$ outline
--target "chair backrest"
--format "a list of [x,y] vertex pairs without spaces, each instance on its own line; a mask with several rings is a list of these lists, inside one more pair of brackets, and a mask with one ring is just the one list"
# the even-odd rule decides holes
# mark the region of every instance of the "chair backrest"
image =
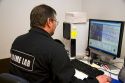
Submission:
[[3,73],[1,74],[0,75],[0,83],[30,83],[28,81],[20,77],[7,73]]

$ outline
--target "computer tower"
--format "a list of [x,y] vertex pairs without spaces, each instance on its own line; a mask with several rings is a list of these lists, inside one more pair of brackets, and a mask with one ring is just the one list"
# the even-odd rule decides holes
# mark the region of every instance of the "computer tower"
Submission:
[[[70,57],[71,58],[78,57],[79,58],[84,56],[85,54],[88,41],[87,42],[88,36],[88,24],[90,23],[86,22],[88,23],[80,23],[82,24],[78,23],[72,23],[64,22],[63,25],[63,35],[64,41],[63,41],[65,45],[66,51],[67,49]],[[75,33],[76,34],[75,37],[72,37],[72,33]]]

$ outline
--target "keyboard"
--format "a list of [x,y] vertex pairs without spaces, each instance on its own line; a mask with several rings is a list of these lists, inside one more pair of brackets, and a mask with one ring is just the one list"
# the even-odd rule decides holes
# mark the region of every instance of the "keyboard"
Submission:
[[103,71],[99,70],[98,69],[87,64],[76,59],[72,59],[74,60],[71,60],[71,64],[72,64],[74,68],[82,72],[91,77],[95,77],[99,75],[103,75],[105,73]]

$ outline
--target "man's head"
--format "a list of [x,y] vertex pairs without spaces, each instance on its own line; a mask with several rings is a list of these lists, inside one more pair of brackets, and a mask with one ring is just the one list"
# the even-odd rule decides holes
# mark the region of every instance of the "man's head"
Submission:
[[42,5],[37,6],[34,8],[33,9],[31,12],[30,17],[30,25],[33,29],[33,27],[37,27],[42,28],[46,31],[51,35],[53,35],[57,24],[56,15],[56,11],[52,8],[51,7],[44,4]]

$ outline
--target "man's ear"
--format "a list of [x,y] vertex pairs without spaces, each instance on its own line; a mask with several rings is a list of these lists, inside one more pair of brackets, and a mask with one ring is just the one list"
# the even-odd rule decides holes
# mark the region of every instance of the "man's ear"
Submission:
[[52,25],[52,19],[48,18],[47,21],[47,25],[49,29]]

